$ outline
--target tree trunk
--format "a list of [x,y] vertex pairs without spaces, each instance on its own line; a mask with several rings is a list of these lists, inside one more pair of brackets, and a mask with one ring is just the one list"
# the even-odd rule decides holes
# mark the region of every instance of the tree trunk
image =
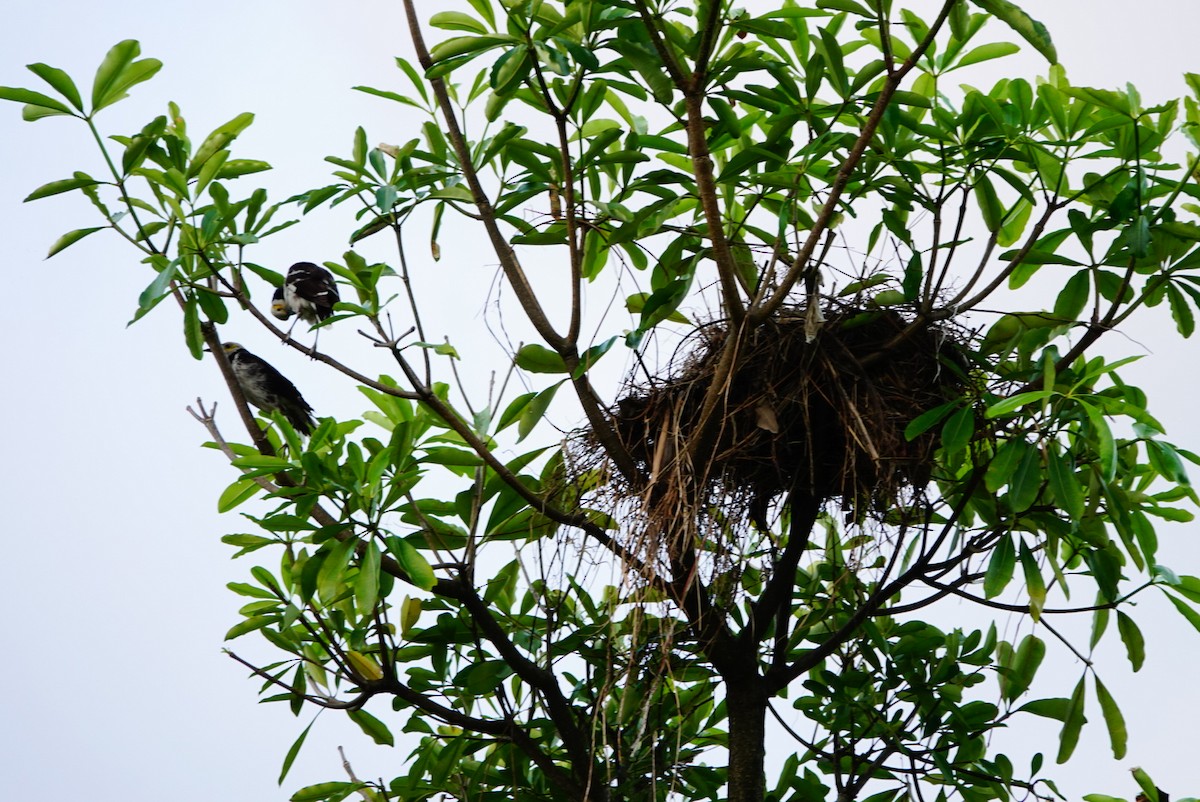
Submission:
[[760,679],[756,673],[745,677],[726,678],[726,700],[729,726],[728,747],[729,754],[728,773],[728,802],[762,802],[765,795],[764,762],[765,752],[765,719],[767,700]]

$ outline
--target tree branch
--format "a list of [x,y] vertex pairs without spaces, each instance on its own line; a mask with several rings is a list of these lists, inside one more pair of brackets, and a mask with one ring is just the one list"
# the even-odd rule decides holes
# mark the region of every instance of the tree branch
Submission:
[[[446,127],[446,134],[457,157],[463,177],[467,184],[493,249],[507,278],[528,318],[545,342],[561,354],[570,344],[551,324],[511,247],[497,225],[495,212],[472,164],[470,150],[461,129],[444,80],[440,78],[430,78],[430,82]],[[411,38],[420,64],[426,72],[432,68],[433,62],[425,43],[413,0],[403,0]]]
[[861,160],[900,83],[913,68],[933,42],[953,7],[960,0],[946,0],[927,34],[898,69],[889,74],[870,113],[849,153],[839,169],[829,190],[829,194],[809,234],[780,285],[766,300],[755,305],[747,312],[751,325],[755,326],[770,317],[782,304],[805,271],[817,245],[836,213],[838,204],[851,176]]

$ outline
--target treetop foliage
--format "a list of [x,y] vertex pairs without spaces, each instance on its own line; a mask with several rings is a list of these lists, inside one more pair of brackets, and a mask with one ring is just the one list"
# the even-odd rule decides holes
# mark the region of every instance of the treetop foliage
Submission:
[[[425,16],[405,0],[418,63],[398,59],[394,86],[356,88],[395,105],[409,140],[372,147],[360,126],[347,153],[329,157],[331,181],[278,202],[246,184],[269,163],[232,155],[248,112],[193,140],[178,105],[131,134],[103,134],[97,116],[161,69],[132,39],[109,50],[86,98],[63,70],[30,64],[44,89],[0,88],[30,121],[71,116],[86,126],[105,157],[105,175],[78,173],[33,190],[28,201],[81,191],[101,223],[63,234],[50,255],[102,230],[124,238],[148,271],[134,320],[165,305],[181,313],[186,350],[221,369],[250,442],[229,438],[203,403],[193,411],[237,475],[218,501],[254,528],[222,538],[256,565],[229,588],[248,600],[227,639],[262,638],[274,657],[231,655],[263,682],[263,696],[304,716],[314,709],[343,710],[374,742],[393,745],[397,726],[419,742],[392,779],[332,781],[296,791],[293,800],[546,799],[599,800],[985,800],[1059,797],[1042,751],[1016,760],[993,746],[992,735],[1034,716],[1062,723],[1053,761],[1071,759],[1089,712],[1098,709],[1117,759],[1128,751],[1124,719],[1090,655],[1104,638],[1120,638],[1136,671],[1147,651],[1131,601],[1160,592],[1199,630],[1200,580],[1158,564],[1159,521],[1189,521],[1198,499],[1185,469],[1200,457],[1170,442],[1142,392],[1098,346],[1136,314],[1169,314],[1182,338],[1193,334],[1200,295],[1200,193],[1195,178],[1200,76],[1187,75],[1191,96],[1146,108],[1137,92],[1072,86],[1044,27],[1008,0],[948,0],[928,19],[890,0],[786,0],[765,10],[712,0],[480,0]],[[491,371],[475,343],[440,338],[411,279],[465,231],[486,241],[529,336],[481,397],[463,377]],[[341,260],[327,262],[343,298],[318,326],[359,327],[363,349],[388,354],[395,377],[375,372],[361,350],[321,351],[275,326],[269,304],[286,271],[254,261],[256,246],[328,206],[354,209]],[[359,387],[371,411],[323,417],[307,439],[276,413],[255,418],[226,360],[219,329],[236,316],[256,322],[314,361],[308,370]],[[1019,39],[1050,61],[1046,76],[973,87],[976,65],[1017,53]],[[1050,647],[1078,657],[1081,675],[1072,691],[1037,675]],[[931,621],[943,600],[969,600],[980,610],[980,628],[943,630]],[[577,429],[560,442],[544,423],[548,414],[576,415]],[[1092,623],[1082,640],[1056,622],[1081,615]],[[446,294],[463,295],[459,268],[444,265]],[[285,756],[280,782],[298,756],[311,722]],[[367,256],[390,235],[394,257]],[[1140,769],[1134,776],[1151,800],[1159,793]],[[610,364],[624,360],[629,373],[614,383]],[[1176,164],[1180,132],[1193,149]]]

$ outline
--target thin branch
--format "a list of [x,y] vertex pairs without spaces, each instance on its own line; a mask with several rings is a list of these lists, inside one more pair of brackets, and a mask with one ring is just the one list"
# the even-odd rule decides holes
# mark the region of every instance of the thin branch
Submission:
[[836,214],[841,197],[854,171],[862,159],[899,85],[931,45],[953,7],[960,0],[946,0],[926,35],[900,67],[888,76],[854,144],[839,169],[829,190],[829,194],[806,239],[788,272],[774,293],[764,301],[754,306],[748,313],[752,326],[767,319],[784,303],[792,288],[804,273],[824,232]]
[[[825,659],[858,630],[860,626],[879,609],[885,600],[893,597],[905,587],[920,578],[934,555],[965,511],[977,486],[984,474],[982,467],[977,467],[958,489],[961,495],[934,542],[910,568],[890,583],[886,581],[887,572],[873,594],[861,604],[843,625],[834,633],[791,665],[781,670],[768,670],[767,678],[772,694],[782,689]],[[895,565],[900,549],[896,548],[886,572]]]
[[1051,218],[1062,206],[1058,203],[1048,203],[1046,209],[1036,223],[1020,249],[991,282],[971,298],[964,300],[985,269],[986,263],[994,250],[999,232],[992,233],[975,273],[966,285],[946,306],[958,312],[970,310],[987,298],[1010,277],[1015,270],[1024,263],[1025,259],[1043,233]]
[[[961,586],[978,580],[983,575],[977,574],[970,574],[959,579],[952,583],[941,583],[928,578],[922,578],[921,582],[937,589],[938,593],[916,602],[880,609],[873,615],[884,616],[893,616],[920,609],[948,595],[953,595],[986,607],[1007,612],[1022,614],[1031,614],[1030,605],[1011,604],[977,596],[961,590]],[[1115,609],[1148,588],[1153,587],[1156,583],[1146,582],[1128,593],[1111,602],[1087,606],[1064,608],[1044,608],[1040,615],[1065,615]]]
[[[638,482],[639,476],[636,465],[618,438],[585,376],[574,377],[579,361],[577,344],[557,332],[548,319],[514,252],[497,225],[495,212],[471,163],[470,150],[461,131],[444,79],[432,78],[430,82],[446,125],[446,133],[457,156],[462,172],[490,241],[506,277],[526,315],[543,340],[561,356],[572,374],[572,383],[593,431],[619,471],[631,482]],[[412,40],[420,63],[426,71],[434,65],[425,43],[413,0],[403,0]]]
[[[186,410],[190,415],[204,426],[220,451],[232,462],[238,457],[221,433],[215,421],[215,414],[217,407],[217,403],[213,403],[211,410],[206,409],[202,400],[197,397],[196,404],[198,411],[189,405]],[[273,494],[278,492],[280,488],[266,477],[261,475],[253,475],[252,480],[268,493]],[[250,469],[243,469],[243,474],[250,473]]]
[[[503,482],[514,490],[539,513],[558,523],[580,529],[626,563],[642,573],[654,587],[661,589],[665,587],[661,579],[639,558],[607,534],[604,529],[583,515],[566,512],[552,504],[548,500],[531,489],[498,458],[467,422],[429,388],[421,384],[413,368],[398,350],[393,348],[393,355],[410,383],[415,389],[415,396],[443,420],[448,426],[462,437],[465,442],[496,474]],[[579,379],[586,382],[586,376]]]
[[771,620],[783,606],[788,603],[795,584],[797,568],[809,541],[820,512],[820,502],[805,493],[803,503],[798,503],[793,493],[788,541],[780,558],[774,565],[773,574],[759,597],[753,604],[749,623],[738,636],[740,640],[758,643],[765,637]]
[[[416,300],[410,276],[404,243],[403,230],[403,222],[397,221],[392,227],[395,235],[397,249],[400,265],[400,277],[406,293],[410,311],[413,317],[413,323],[420,341],[424,342],[428,341],[420,314],[419,306]],[[423,356],[427,384],[432,382],[431,356],[426,351]]]
[[[472,163],[470,151],[462,131],[444,80],[440,78],[431,78],[430,82],[446,128],[445,132],[457,157],[461,171],[486,231],[488,238],[506,276],[528,318],[545,342],[561,353],[570,344],[551,324],[514,252],[497,225],[495,212]],[[435,65],[426,46],[413,0],[403,0],[411,38],[420,64],[426,72]]]
[[[725,2],[708,2],[709,12],[708,18],[703,21],[699,33],[699,39],[696,58],[691,81],[691,89],[702,92],[707,81],[708,66],[715,49],[721,25],[722,14]],[[696,4],[701,8],[705,4]]]
[[665,41],[645,0],[635,0],[635,4],[653,46],[661,61],[666,72],[677,88],[682,88],[685,84],[686,79],[683,68],[677,61]]

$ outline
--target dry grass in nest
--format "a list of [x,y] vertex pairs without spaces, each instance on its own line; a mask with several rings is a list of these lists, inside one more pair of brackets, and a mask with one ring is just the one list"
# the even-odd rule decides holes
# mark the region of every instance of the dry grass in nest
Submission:
[[[914,418],[963,390],[963,335],[936,325],[913,326],[898,311],[846,307],[834,310],[811,342],[806,336],[803,310],[791,310],[755,330],[742,346],[718,408],[713,447],[702,464],[688,464],[678,456],[685,453],[697,430],[704,396],[713,383],[728,334],[728,327],[720,322],[701,328],[669,377],[635,387],[617,403],[611,418],[618,437],[651,482],[647,488],[609,487],[610,502],[626,505],[637,492],[646,522],[653,524],[671,516],[692,518],[686,528],[699,535],[711,528],[694,517],[720,515],[720,528],[727,533],[753,524],[765,530],[769,511],[795,491],[822,503],[836,499],[853,515],[881,517],[909,490],[920,490],[928,482],[937,441],[933,432],[907,440],[904,429]],[[600,447],[588,437],[582,457],[578,462],[595,464]]]

